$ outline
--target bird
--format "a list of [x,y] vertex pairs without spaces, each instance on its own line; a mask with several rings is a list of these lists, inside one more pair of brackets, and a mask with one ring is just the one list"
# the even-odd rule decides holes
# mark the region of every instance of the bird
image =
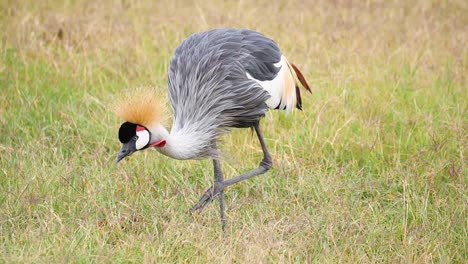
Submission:
[[[260,127],[260,120],[270,110],[282,110],[289,112],[296,108],[302,110],[301,88],[311,93],[311,89],[300,70],[283,55],[275,42],[259,32],[247,29],[229,28],[218,28],[202,32],[195,33],[186,38],[176,49],[170,63],[167,76],[168,95],[173,113],[173,122],[170,131],[162,124],[167,115],[164,109],[164,105],[154,91],[138,89],[125,98],[115,109],[115,113],[125,121],[119,128],[118,137],[122,146],[116,158],[116,163],[136,152],[151,148],[156,150],[162,154],[178,160],[189,160],[212,159],[213,164],[214,184],[205,191],[200,199],[190,210],[201,212],[215,199],[219,198],[221,228],[226,231],[225,197],[223,192],[227,187],[239,182],[267,172],[273,165],[272,159]],[[218,147],[219,138],[235,128],[249,128],[255,132],[263,152],[263,157],[257,168],[225,180],[221,166],[222,155]]]

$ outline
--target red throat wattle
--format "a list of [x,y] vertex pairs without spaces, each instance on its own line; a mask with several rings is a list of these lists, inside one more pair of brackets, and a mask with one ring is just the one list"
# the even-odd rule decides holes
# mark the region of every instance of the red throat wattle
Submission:
[[155,147],[164,147],[166,144],[166,140],[162,139],[164,140],[160,140],[155,142],[150,145],[150,146]]

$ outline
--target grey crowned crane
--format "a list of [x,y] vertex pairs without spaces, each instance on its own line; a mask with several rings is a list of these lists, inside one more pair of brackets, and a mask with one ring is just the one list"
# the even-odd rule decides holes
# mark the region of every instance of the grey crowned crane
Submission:
[[[173,124],[170,132],[161,124],[164,114],[163,107],[154,93],[140,91],[117,106],[114,112],[125,121],[119,129],[119,140],[123,145],[116,159],[117,162],[137,151],[152,148],[169,157],[180,160],[195,159],[213,159],[214,183],[190,210],[201,211],[217,197],[219,198],[222,229],[226,227],[224,193],[225,188],[236,183],[264,173],[272,167],[272,160],[266,145],[258,122],[270,108],[289,111],[295,108],[302,109],[302,104],[299,86],[303,86],[307,91],[311,91],[303,75],[294,64],[288,62],[274,41],[257,32],[251,30],[223,28],[194,34],[185,39],[177,49],[170,63],[168,74],[168,90],[173,113]],[[258,167],[235,177],[224,180],[220,162],[220,153],[217,146],[218,138],[232,128],[253,128],[257,134],[264,156]]]

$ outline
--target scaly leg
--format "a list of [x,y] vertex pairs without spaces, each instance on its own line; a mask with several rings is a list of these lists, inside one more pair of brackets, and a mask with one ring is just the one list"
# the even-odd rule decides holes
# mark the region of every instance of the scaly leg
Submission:
[[[224,210],[224,194],[223,192],[224,188],[236,183],[264,173],[270,169],[272,165],[272,160],[267,148],[260,129],[258,121],[254,126],[254,127],[262,148],[264,156],[258,168],[252,170],[230,179],[223,181],[215,181],[214,185],[209,188],[203,195],[197,204],[192,207],[191,211],[197,210],[202,211],[208,204],[212,202],[214,198],[220,195],[220,202],[222,214],[221,217],[223,220]],[[219,160],[214,161],[215,173],[215,179],[217,179],[216,172],[218,166],[219,172],[220,170]],[[222,180],[222,173],[220,173],[221,177]],[[215,164],[218,163],[218,165]]]
[[[219,196],[220,211],[220,215],[222,227],[223,232],[225,232],[226,225],[225,206],[225,197],[224,192],[225,191],[221,190]],[[222,183],[224,180],[223,173],[222,173],[220,161],[214,158],[213,162],[215,179],[215,184],[218,183]]]

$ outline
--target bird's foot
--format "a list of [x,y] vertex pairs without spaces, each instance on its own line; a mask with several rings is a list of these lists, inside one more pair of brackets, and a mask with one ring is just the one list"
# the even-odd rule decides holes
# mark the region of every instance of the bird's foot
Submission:
[[222,182],[215,182],[215,184],[209,188],[208,189],[203,195],[198,202],[198,203],[193,206],[190,210],[192,212],[197,211],[202,212],[206,207],[208,205],[217,197],[222,194],[223,190],[224,190],[224,186]]

